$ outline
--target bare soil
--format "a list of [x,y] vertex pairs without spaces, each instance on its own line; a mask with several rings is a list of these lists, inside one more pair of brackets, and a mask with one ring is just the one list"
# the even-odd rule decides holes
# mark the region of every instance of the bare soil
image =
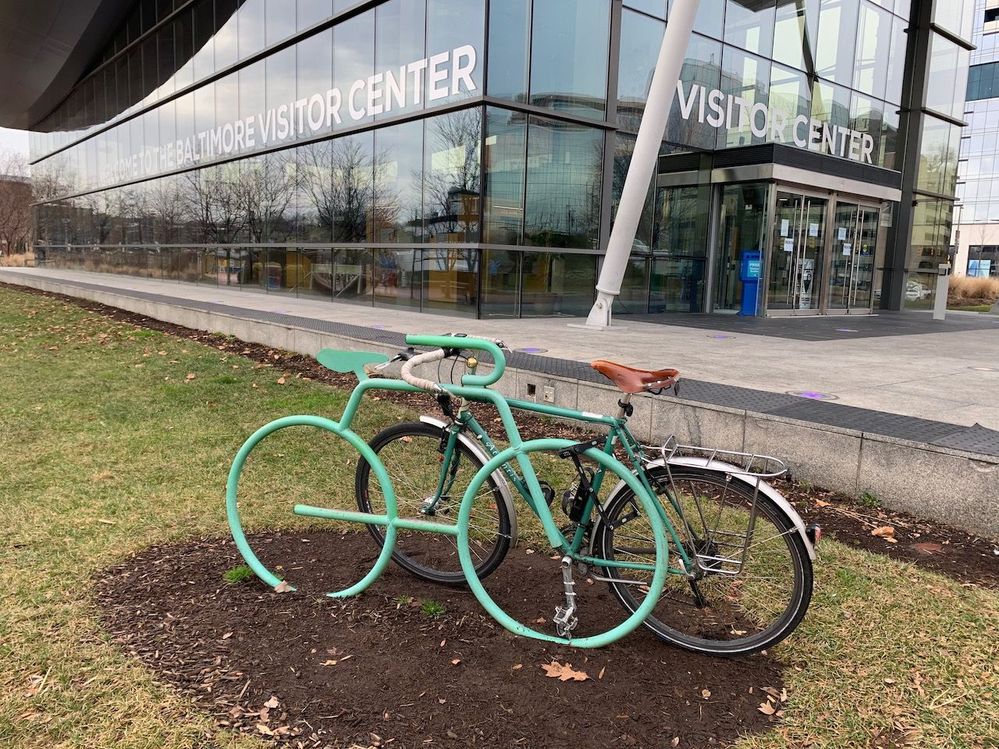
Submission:
[[[738,659],[709,658],[666,646],[643,628],[598,652],[564,648],[510,635],[487,615],[469,591],[426,583],[393,566],[364,594],[345,601],[320,596],[362,576],[372,566],[378,549],[368,534],[318,532],[303,535],[275,534],[251,539],[268,557],[281,558],[299,590],[276,594],[255,578],[232,586],[223,582],[223,572],[243,562],[230,539],[206,539],[181,545],[153,547],[102,574],[96,586],[103,624],[121,646],[233,730],[273,737],[292,746],[443,746],[718,747],[732,742],[739,734],[764,730],[780,717],[763,715],[757,707],[783,688],[779,664],[765,654]],[[491,591],[517,599],[532,588],[543,553],[518,547],[491,578]],[[602,584],[591,587],[591,611],[605,628],[619,622],[621,611]],[[542,666],[555,662],[587,675],[584,681],[564,681],[548,676]]]

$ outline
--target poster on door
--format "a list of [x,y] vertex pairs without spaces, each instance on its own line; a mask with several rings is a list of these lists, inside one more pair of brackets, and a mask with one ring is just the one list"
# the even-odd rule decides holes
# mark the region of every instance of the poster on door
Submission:
[[812,306],[812,297],[814,266],[814,259],[810,258],[802,258],[799,268],[799,309],[810,309]]

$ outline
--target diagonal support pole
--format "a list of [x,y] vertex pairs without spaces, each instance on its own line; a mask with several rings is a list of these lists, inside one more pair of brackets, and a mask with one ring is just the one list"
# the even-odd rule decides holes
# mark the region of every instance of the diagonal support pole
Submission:
[[659,152],[700,0],[673,0],[672,6],[650,88],[648,99],[640,125],[634,151],[626,177],[619,206],[596,288],[598,295],[586,321],[586,327],[607,328],[611,325],[613,301],[619,294],[630,256],[648,189],[657,165]]

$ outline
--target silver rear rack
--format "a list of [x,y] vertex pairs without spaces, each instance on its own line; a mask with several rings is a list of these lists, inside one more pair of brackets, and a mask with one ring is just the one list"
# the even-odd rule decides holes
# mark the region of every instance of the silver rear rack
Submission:
[[[661,446],[643,446],[643,456],[646,462],[663,460],[669,484],[670,501],[679,521],[677,530],[689,539],[699,539],[691,554],[702,571],[708,574],[736,576],[742,571],[751,544],[757,516],[757,503],[761,483],[785,474],[788,468],[785,462],[775,457],[761,454],[680,444],[671,435]],[[709,498],[674,480],[674,471],[683,467],[702,468],[726,476],[721,488],[713,487],[714,495]],[[730,491],[733,477],[752,487],[752,498],[748,503],[744,492]]]
[[737,475],[750,478],[765,479],[778,478],[788,471],[788,465],[781,459],[764,454],[725,450],[715,448],[681,444],[671,435],[661,446],[642,445],[643,453],[647,461],[662,459],[668,465],[673,459],[684,459],[690,465],[711,468],[718,463],[727,464],[723,466],[719,465],[715,469],[730,475]]

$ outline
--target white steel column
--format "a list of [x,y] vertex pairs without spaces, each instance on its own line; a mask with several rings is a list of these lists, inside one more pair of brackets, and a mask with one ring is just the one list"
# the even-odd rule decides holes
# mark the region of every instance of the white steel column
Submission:
[[637,136],[636,142],[601,272],[596,287],[598,295],[586,322],[589,327],[606,328],[610,326],[613,301],[619,294],[637,231],[648,188],[657,167],[659,152],[700,0],[673,0],[662,44],[650,87],[649,95]]

